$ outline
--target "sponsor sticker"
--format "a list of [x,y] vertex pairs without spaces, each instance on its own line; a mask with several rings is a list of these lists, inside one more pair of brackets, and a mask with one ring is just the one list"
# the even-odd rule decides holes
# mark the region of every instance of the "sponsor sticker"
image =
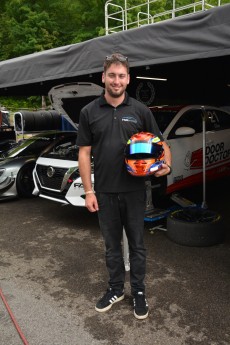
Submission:
[[[223,141],[219,143],[206,146],[205,155],[205,163],[207,166],[214,165],[222,161],[225,161],[230,159],[230,149],[226,149]],[[201,169],[203,165],[202,161],[203,157],[203,149],[201,148],[197,150],[192,152],[190,162],[190,169]]]

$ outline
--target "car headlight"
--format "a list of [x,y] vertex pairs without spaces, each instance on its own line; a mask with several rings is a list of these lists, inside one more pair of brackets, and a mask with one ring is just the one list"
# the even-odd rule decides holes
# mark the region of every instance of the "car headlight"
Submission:
[[70,186],[76,178],[77,179],[80,175],[78,167],[73,167],[69,169],[67,173],[66,173],[62,183],[61,190],[68,190]]
[[[70,184],[76,179],[79,177],[80,177],[79,168],[73,168],[75,169],[70,169],[70,171],[69,169],[70,175],[68,179],[68,183],[70,183]],[[72,170],[74,171],[71,171]]]

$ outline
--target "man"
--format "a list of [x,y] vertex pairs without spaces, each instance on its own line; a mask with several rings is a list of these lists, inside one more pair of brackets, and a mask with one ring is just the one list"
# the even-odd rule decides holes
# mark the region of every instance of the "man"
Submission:
[[[102,75],[102,81],[105,87],[104,93],[98,98],[83,108],[80,115],[78,138],[79,154],[79,168],[86,196],[85,204],[90,212],[98,212],[99,223],[105,243],[106,251],[106,264],[109,275],[108,289],[105,294],[97,303],[95,309],[99,312],[104,312],[110,309],[113,304],[124,299],[124,291],[125,271],[121,241],[124,226],[129,244],[130,264],[130,282],[134,305],[134,314],[137,319],[145,319],[148,315],[148,306],[145,296],[145,286],[144,281],[146,269],[146,252],[143,239],[144,235],[145,193],[145,178],[131,176],[126,170],[124,158],[124,149],[128,140],[133,134],[144,131],[153,133],[163,139],[153,116],[148,107],[127,95],[126,88],[130,81],[128,58],[118,53],[106,57],[104,64],[104,71]],[[162,169],[155,173],[155,176],[162,176],[171,172],[171,154],[169,148],[164,141],[165,163]],[[91,178],[91,156],[94,160],[94,181],[95,193],[92,187]]]

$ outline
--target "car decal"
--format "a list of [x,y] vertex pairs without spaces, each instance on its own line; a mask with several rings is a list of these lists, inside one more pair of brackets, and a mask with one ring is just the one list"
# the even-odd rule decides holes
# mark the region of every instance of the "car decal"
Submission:
[[[172,193],[181,189],[185,188],[202,183],[203,179],[203,171],[199,171],[201,172],[197,173],[185,178],[182,177],[182,175],[174,177],[173,183],[169,185],[168,186],[166,192],[168,194]],[[208,181],[214,180],[218,178],[221,178],[225,176],[228,176],[230,172],[230,161],[227,162],[227,163],[218,167],[213,167],[207,170],[206,171],[206,177]]]
[[[219,143],[215,144],[217,145],[210,145],[206,147],[205,158],[205,162],[207,167],[219,165],[220,163],[224,163],[230,161],[230,149],[225,149],[225,146],[223,142]],[[190,169],[193,170],[198,169],[202,169],[203,165],[203,149],[201,148],[197,150],[192,152],[190,160]],[[188,152],[185,159],[185,163],[186,167],[188,164],[187,160],[188,162],[189,153]]]
[[203,160],[202,161],[203,155],[203,149],[201,148],[197,150],[192,152],[190,160],[190,169],[192,170],[197,169],[201,169],[203,164],[202,162]]

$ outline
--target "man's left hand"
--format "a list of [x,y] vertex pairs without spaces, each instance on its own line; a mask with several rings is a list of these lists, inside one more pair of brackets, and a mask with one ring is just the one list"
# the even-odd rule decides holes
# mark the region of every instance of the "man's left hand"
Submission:
[[170,165],[168,165],[164,163],[162,164],[162,168],[155,172],[154,176],[158,177],[170,174],[171,170],[169,166]]

